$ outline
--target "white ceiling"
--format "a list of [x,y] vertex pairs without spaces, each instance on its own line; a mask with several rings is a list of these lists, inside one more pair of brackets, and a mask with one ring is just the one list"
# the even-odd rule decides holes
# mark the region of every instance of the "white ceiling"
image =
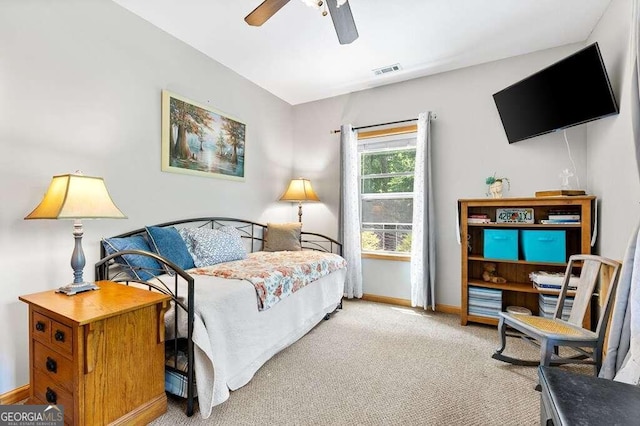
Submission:
[[[244,22],[244,17],[260,4],[261,0],[113,0],[122,6],[202,52],[289,103],[293,105],[373,87],[585,40],[590,34],[612,0],[348,0],[360,37],[350,45],[339,45],[330,16],[322,17],[320,12],[307,6],[300,0],[292,0],[261,27],[251,27]],[[375,76],[372,70],[399,62],[403,70],[389,75]]]

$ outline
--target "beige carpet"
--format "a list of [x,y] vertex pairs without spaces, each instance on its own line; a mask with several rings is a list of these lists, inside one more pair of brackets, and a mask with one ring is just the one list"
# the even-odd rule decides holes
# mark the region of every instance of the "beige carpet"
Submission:
[[[392,425],[538,425],[540,393],[533,390],[538,378],[536,368],[511,366],[492,359],[491,355],[499,343],[496,327],[478,325],[460,326],[458,316],[360,301],[345,301],[343,310],[338,312],[328,321],[323,321],[301,340],[278,354],[261,368],[250,383],[231,394],[229,400],[214,408],[211,416],[204,421],[197,410],[191,419],[184,414],[184,400],[170,397],[168,412],[151,424],[160,425]],[[519,339],[509,338],[506,354],[536,359],[539,350]]]

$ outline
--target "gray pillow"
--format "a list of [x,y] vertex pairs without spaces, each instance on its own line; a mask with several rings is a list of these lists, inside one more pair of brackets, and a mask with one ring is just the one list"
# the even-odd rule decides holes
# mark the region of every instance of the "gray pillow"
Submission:
[[265,238],[263,250],[268,252],[281,251],[302,251],[300,239],[302,223],[296,222],[292,223],[268,223]]

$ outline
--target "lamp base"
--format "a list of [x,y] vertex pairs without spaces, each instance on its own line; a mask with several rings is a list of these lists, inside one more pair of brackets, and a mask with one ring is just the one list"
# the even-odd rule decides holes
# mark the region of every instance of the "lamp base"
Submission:
[[79,283],[72,283],[65,286],[61,287],[56,290],[57,293],[63,293],[69,296],[79,293],[92,290],[99,290],[99,287],[95,283],[89,282],[83,282]]

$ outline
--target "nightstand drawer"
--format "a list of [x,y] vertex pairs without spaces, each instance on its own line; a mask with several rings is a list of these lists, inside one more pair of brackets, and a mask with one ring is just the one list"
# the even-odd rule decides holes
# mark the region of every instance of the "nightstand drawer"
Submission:
[[50,338],[51,346],[69,354],[72,354],[73,346],[73,335],[71,327],[69,327],[54,320],[51,320],[51,336]]
[[53,404],[62,406],[64,409],[65,420],[69,419],[69,420],[73,419],[74,408],[73,395],[56,384],[43,373],[38,370],[34,370],[33,378],[34,377],[33,391],[36,398],[48,404]]
[[33,367],[46,375],[53,381],[65,388],[71,393],[73,390],[73,365],[71,361],[60,354],[50,349],[46,346],[34,340]]
[[50,345],[68,354],[72,354],[73,346],[73,336],[71,327],[67,326],[40,313],[34,311],[32,316],[32,334],[33,338],[46,344],[52,344]]
[[32,329],[32,334],[33,338],[45,343],[49,343],[51,334],[51,319],[37,312],[33,312],[32,317],[31,325]]

